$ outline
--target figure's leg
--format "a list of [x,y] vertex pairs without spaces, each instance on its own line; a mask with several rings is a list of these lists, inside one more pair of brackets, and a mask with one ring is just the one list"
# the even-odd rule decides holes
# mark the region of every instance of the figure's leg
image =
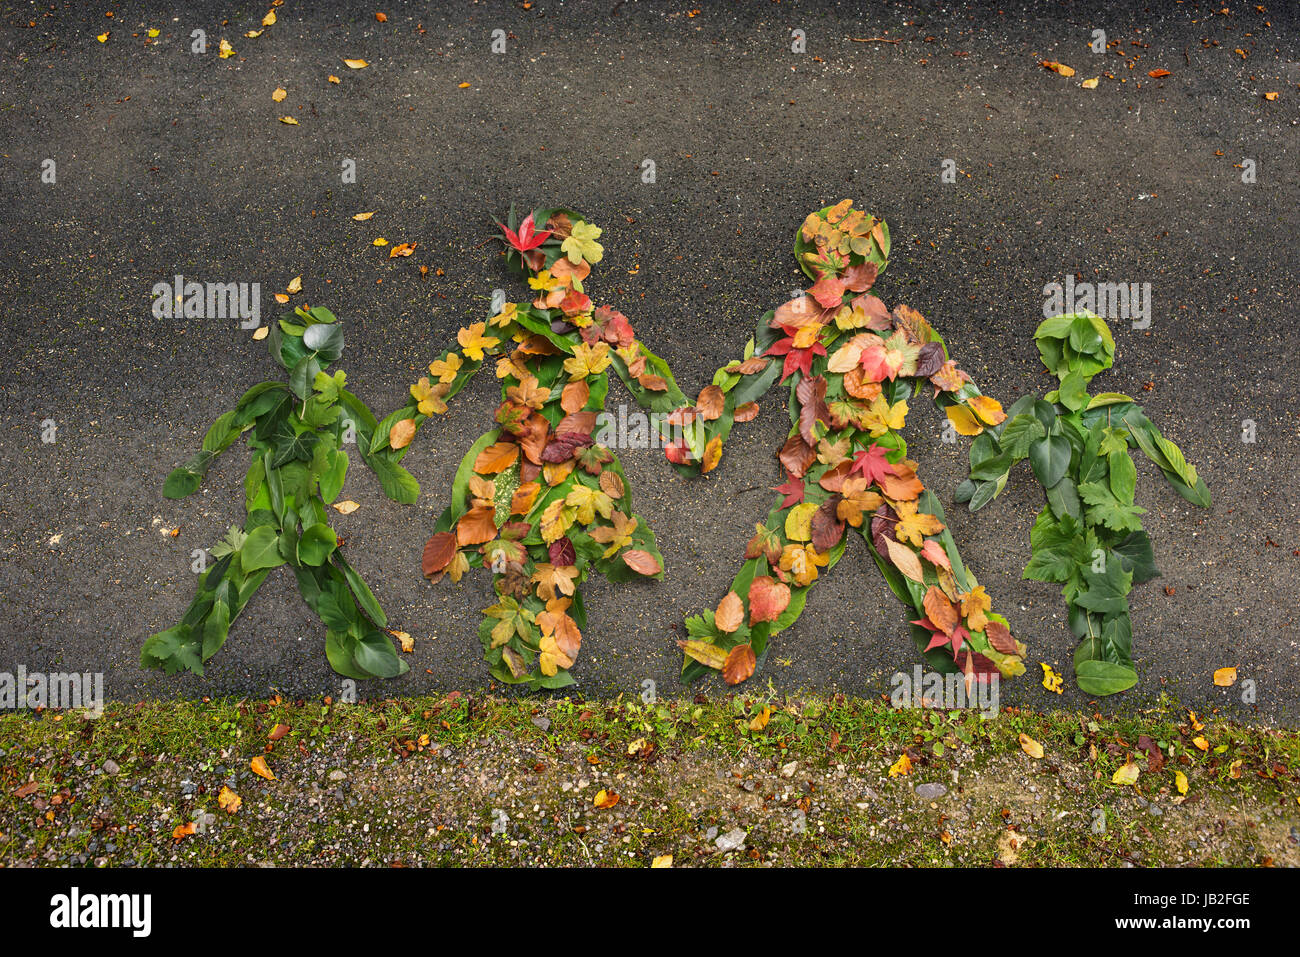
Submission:
[[[1080,689],[1091,695],[1109,695],[1128,689],[1137,683],[1138,676],[1131,657],[1132,629],[1127,591],[1138,576],[1124,567],[1113,548],[1107,548],[1103,543],[1119,536],[1103,527],[1085,526],[1085,536],[1102,546],[1094,550],[1091,564],[1080,565],[1083,585],[1067,603],[1069,625],[1078,642],[1074,654],[1074,666]],[[1085,594],[1089,599],[1086,607],[1079,601]]]
[[202,675],[203,663],[215,654],[226,640],[231,625],[268,574],[269,569],[258,569],[246,574],[243,569],[241,548],[229,550],[201,574],[195,596],[181,621],[176,625],[147,639],[142,648],[141,663],[143,667],[161,668],[171,675],[185,668]]
[[765,659],[770,637],[792,624],[801,614],[809,592],[823,572],[834,566],[843,555],[845,538],[821,553],[812,546],[807,528],[809,510],[795,511],[800,506],[794,502],[787,509],[779,499],[746,547],[746,560],[717,609],[686,619],[687,639],[679,643],[686,654],[682,675],[683,681],[692,682],[712,669],[722,671],[729,684],[737,684],[750,676]]
[[963,562],[938,498],[917,479],[909,464],[898,463],[895,474],[878,478],[874,487],[886,500],[858,528],[893,593],[916,613],[912,630],[914,641],[932,665],[943,670],[958,669],[970,675],[1000,673],[1008,678],[1023,672],[1024,645],[1012,637],[1006,619],[992,610],[991,599]]

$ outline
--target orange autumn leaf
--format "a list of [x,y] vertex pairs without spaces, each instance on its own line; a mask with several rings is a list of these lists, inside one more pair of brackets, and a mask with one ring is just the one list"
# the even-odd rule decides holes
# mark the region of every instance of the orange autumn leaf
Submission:
[[457,551],[456,535],[448,531],[434,533],[427,541],[423,552],[422,563],[422,571],[425,577],[431,577],[445,570],[450,564]]
[[927,616],[934,625],[947,635],[951,635],[960,621],[958,610],[942,591],[936,586],[930,586],[923,599],[923,606]]
[[460,546],[483,544],[494,539],[497,533],[494,517],[495,511],[493,507],[479,506],[473,508],[459,519],[457,524],[456,539]]
[[564,388],[561,395],[561,408],[567,413],[574,413],[580,411],[588,403],[590,390],[586,380],[576,380],[568,383]]
[[1067,65],[1054,61],[1045,61],[1040,61],[1040,66],[1050,70],[1064,77],[1069,77],[1075,75],[1075,70]]
[[722,415],[725,403],[725,398],[720,386],[711,384],[702,389],[698,397],[696,405],[701,417],[705,422],[715,420]]
[[722,670],[724,679],[728,685],[736,685],[749,678],[754,672],[756,665],[756,656],[751,645],[745,644],[733,647],[728,654]]
[[594,806],[601,809],[610,809],[619,803],[620,797],[617,793],[601,789],[595,796],[593,800]]
[[711,471],[716,468],[719,463],[722,456],[722,441],[720,436],[714,436],[706,445],[702,462],[702,472],[706,473]]
[[186,824],[177,826],[172,833],[173,838],[178,841],[182,840],[186,837],[197,833],[197,824],[192,821]]
[[917,477],[912,464],[905,460],[893,465],[892,473],[884,474],[877,477],[877,484],[887,497],[895,501],[907,501],[916,499],[925,488]]
[[918,548],[923,544],[924,536],[938,534],[946,527],[933,515],[918,512],[918,508],[915,502],[902,501],[894,503],[899,519],[894,530],[899,541],[906,541]]
[[735,632],[744,621],[744,609],[743,602],[737,593],[733,591],[729,591],[720,602],[716,609],[714,621],[719,630],[729,634]]
[[398,450],[410,444],[416,433],[416,427],[414,419],[400,419],[390,428],[389,437],[389,443],[392,449]]
[[1213,675],[1214,685],[1222,687],[1230,687],[1237,681],[1237,671],[1236,667],[1224,667],[1216,670]]
[[756,418],[759,412],[759,407],[757,402],[752,401],[743,404],[734,410],[733,419],[735,423],[743,423],[748,422]]
[[512,515],[526,516],[531,510],[540,491],[540,483],[532,481],[518,487],[513,494],[510,509]]
[[978,395],[969,398],[966,403],[986,425],[997,425],[1006,420],[1007,416],[998,401],[988,396]]
[[641,575],[651,576],[657,574],[662,570],[659,560],[653,555],[646,551],[639,549],[630,549],[622,553],[622,559],[627,566]]
[[268,767],[265,758],[259,754],[250,761],[250,768],[254,773],[263,778],[269,780],[275,780],[275,777]]
[[912,767],[912,763],[908,754],[905,751],[889,769],[888,777],[904,776],[910,774]]
[[218,796],[218,806],[229,814],[233,815],[237,813],[242,805],[242,799],[227,786],[223,786]]
[[951,563],[945,551],[938,541],[931,539],[927,539],[921,549],[920,555],[934,565],[951,571]]
[[1021,749],[1030,757],[1036,759],[1042,759],[1045,753],[1041,744],[1026,734],[1020,733],[1018,739]]
[[1171,71],[1161,68],[1159,69],[1154,69],[1148,72],[1148,76],[1154,78],[1163,78],[1172,75]]
[[504,471],[512,466],[518,458],[520,445],[512,442],[497,442],[490,445],[478,454],[474,463],[473,470],[480,474],[495,474]]

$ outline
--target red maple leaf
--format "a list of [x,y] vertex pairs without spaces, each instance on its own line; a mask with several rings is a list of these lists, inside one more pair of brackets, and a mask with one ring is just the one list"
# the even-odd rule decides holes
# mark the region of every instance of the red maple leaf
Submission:
[[513,248],[522,253],[535,249],[544,243],[551,235],[550,231],[534,232],[534,217],[531,212],[521,223],[518,234],[503,224],[499,224],[505,235],[508,242]]
[[811,375],[811,365],[815,356],[826,356],[827,350],[820,341],[815,341],[810,348],[795,348],[793,335],[788,335],[774,343],[764,352],[764,356],[785,356],[781,380],[782,384],[796,369],[807,375]]
[[860,451],[854,456],[854,464],[850,470],[850,474],[859,473],[866,479],[869,484],[878,482],[881,477],[896,474],[894,466],[886,459],[886,451],[877,444],[872,444],[868,449]]
[[781,485],[773,488],[773,490],[782,493],[785,497],[781,504],[780,508],[785,509],[795,504],[801,503],[804,498],[805,488],[803,482],[787,471],[787,481]]

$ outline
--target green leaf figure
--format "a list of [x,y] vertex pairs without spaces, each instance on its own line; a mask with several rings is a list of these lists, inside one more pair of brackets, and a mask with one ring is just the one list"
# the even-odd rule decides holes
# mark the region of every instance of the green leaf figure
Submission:
[[1209,489],[1175,444],[1164,438],[1129,396],[1117,393],[1088,394],[1087,386],[1095,375],[1111,366],[1116,347],[1105,321],[1088,311],[1051,317],[1039,325],[1035,338],[1042,362],[1059,379],[1060,387],[1039,400],[1024,396],[1008,410],[1008,422],[987,431],[988,441],[971,449],[971,475],[956,492],[973,512],[997,496],[1005,486],[1010,468],[1026,457],[1048,498],[1031,531],[1032,556],[1023,573],[1026,579],[1060,583],[1069,609],[1069,626],[1079,642],[1073,658],[1078,686],[1088,695],[1103,696],[1123,691],[1138,683],[1131,656],[1132,628],[1127,597],[1132,585],[1158,577],[1151,544],[1139,518],[1146,510],[1134,504],[1136,469],[1129,450],[1138,447],[1158,466],[1175,490],[1194,505],[1209,507]]
[[203,675],[204,665],[224,644],[231,626],[272,568],[291,566],[303,598],[326,625],[326,655],[334,671],[351,678],[393,677],[409,670],[383,631],[386,616],[369,588],[343,556],[337,536],[329,525],[326,507],[341,491],[350,459],[342,447],[355,436],[363,461],[375,471],[388,495],[398,501],[414,502],[419,485],[398,463],[402,455],[392,450],[372,450],[377,422],[367,407],[347,389],[345,372],[326,373],[324,369],[341,357],[344,344],[342,329],[329,309],[301,307],[272,326],[267,340],[272,356],[289,374],[287,382],[264,382],[246,391],[233,410],[220,416],[208,431],[199,452],[167,477],[163,495],[179,499],[196,491],[214,458],[245,433],[253,458],[245,480],[246,521],[210,550],[216,561],[201,574],[196,595],[180,623],[145,640],[141,664],[173,674],[184,669]]

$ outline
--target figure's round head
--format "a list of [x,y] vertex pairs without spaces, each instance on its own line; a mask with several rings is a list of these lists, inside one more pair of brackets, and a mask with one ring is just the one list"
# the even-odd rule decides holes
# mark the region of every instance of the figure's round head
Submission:
[[568,271],[580,272],[584,278],[591,266],[601,261],[604,247],[597,241],[603,229],[588,222],[582,214],[567,208],[538,208],[519,218],[512,207],[506,222],[498,222],[508,263],[530,275],[552,270],[562,259],[566,262]]
[[1080,375],[1086,384],[1098,373],[1111,367],[1115,349],[1113,338],[1104,320],[1087,310],[1048,318],[1040,324],[1035,333],[1035,339],[1043,365],[1061,380],[1072,373]]
[[853,200],[845,199],[833,206],[826,207],[809,215],[796,233],[794,251],[802,271],[814,281],[843,276],[851,270],[858,271],[874,266],[873,276],[885,270],[890,250],[889,229],[884,221],[853,207]]

